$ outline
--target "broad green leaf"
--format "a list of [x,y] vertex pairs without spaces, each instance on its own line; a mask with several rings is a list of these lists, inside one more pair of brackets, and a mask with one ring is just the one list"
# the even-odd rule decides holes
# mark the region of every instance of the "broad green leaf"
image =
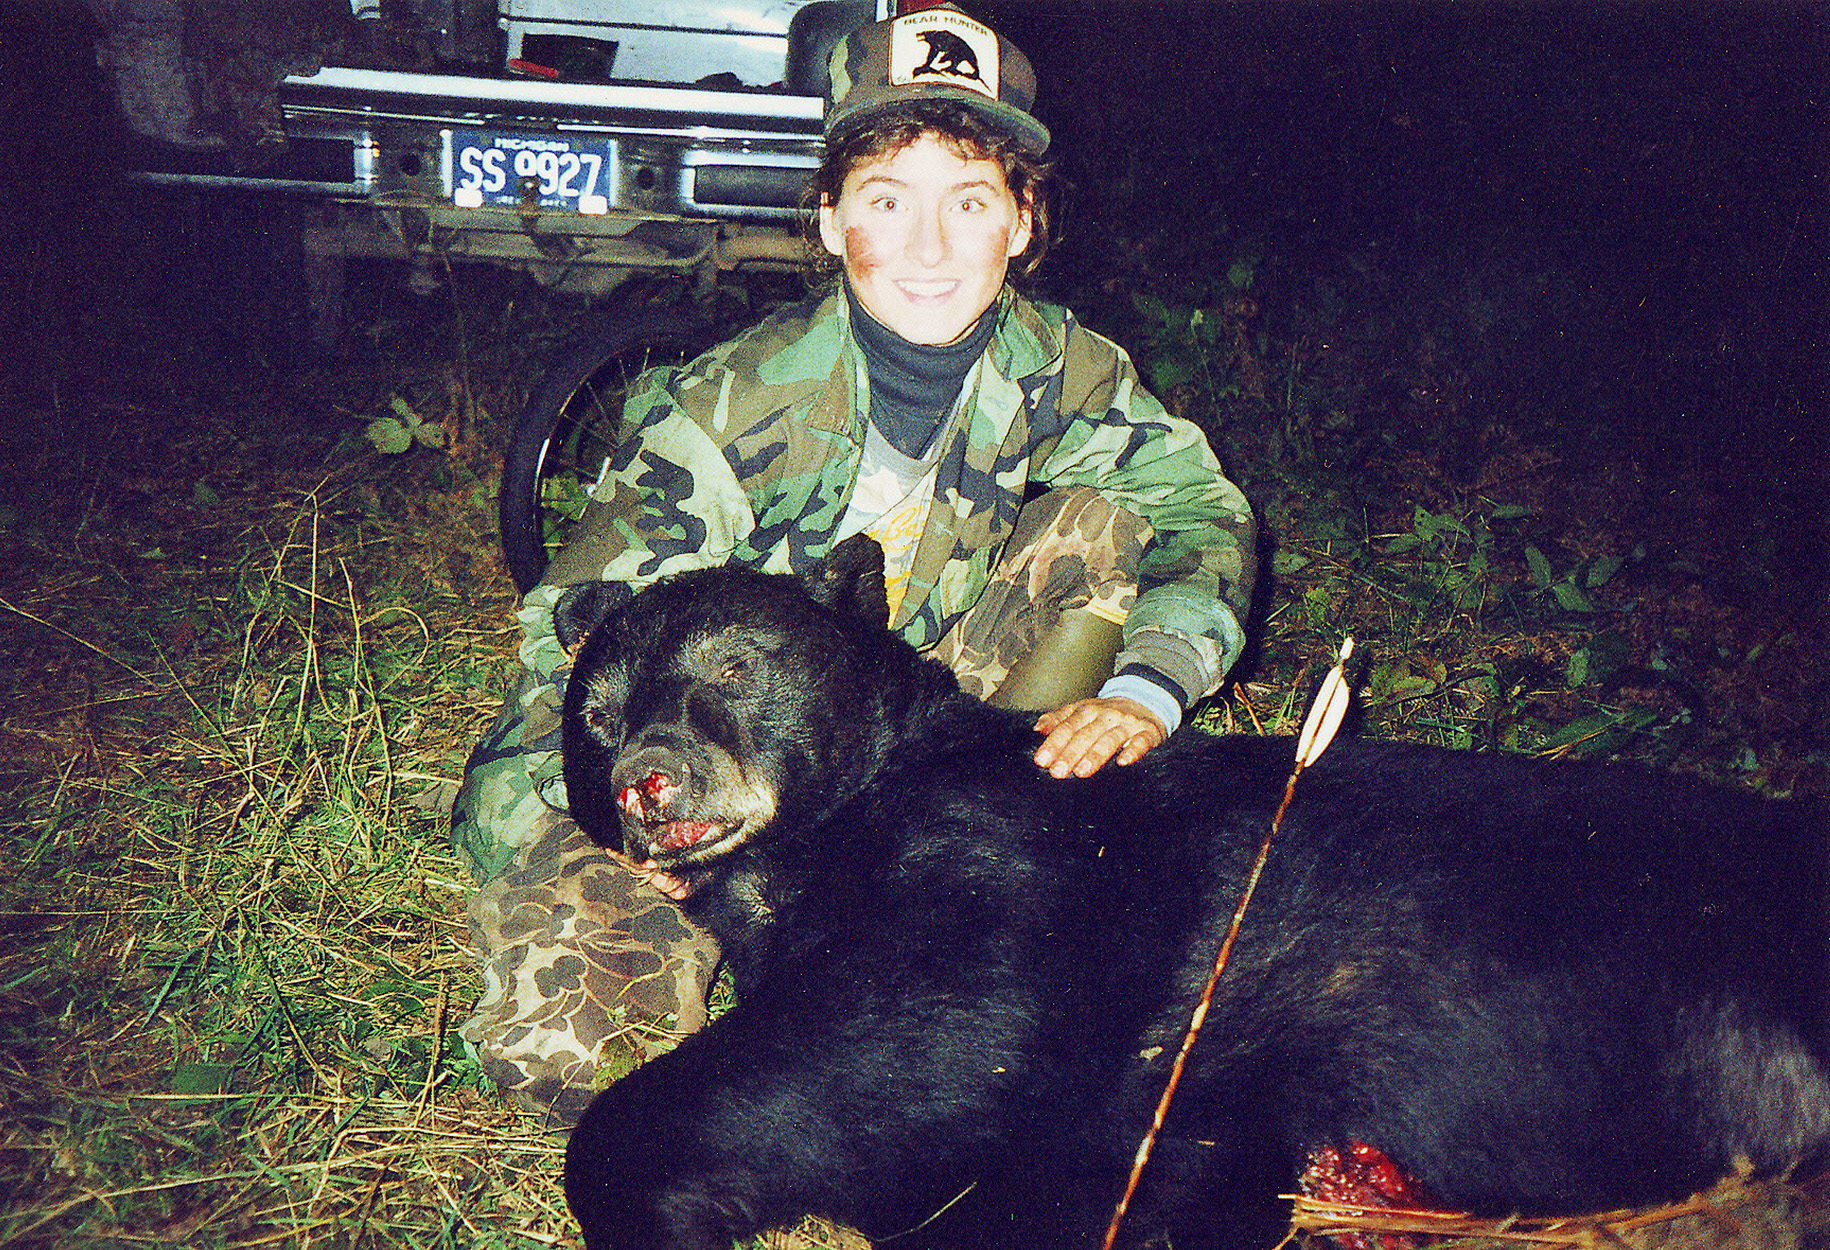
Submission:
[[1184,362],[1169,358],[1160,358],[1152,362],[1148,371],[1150,383],[1158,390],[1166,390],[1187,384],[1194,376],[1193,370]]
[[1468,531],[1465,525],[1450,513],[1433,514],[1419,507],[1415,510],[1413,523],[1416,531],[1427,539],[1435,539],[1444,533],[1452,533],[1462,537],[1468,536]]
[[1543,744],[1543,750],[1552,750],[1568,746],[1613,728],[1619,724],[1619,716],[1614,712],[1602,711],[1580,719],[1565,726],[1547,738]]
[[1553,595],[1564,610],[1572,612],[1587,613],[1595,611],[1593,604],[1571,580],[1565,580],[1554,585],[1551,589]]
[[1173,323],[1166,305],[1159,297],[1143,292],[1135,292],[1131,298],[1134,309],[1157,328],[1173,328]]
[[1610,581],[1624,564],[1624,559],[1616,556],[1598,557],[1590,566],[1585,579],[1586,586],[1592,589]]
[[1553,575],[1550,563],[1542,551],[1532,545],[1526,545],[1525,554],[1532,582],[1540,589],[1549,588],[1553,580]]
[[1331,607],[1328,593],[1320,588],[1314,588],[1305,593],[1304,600],[1305,613],[1313,626],[1319,627],[1328,621]]
[[1430,695],[1435,692],[1439,684],[1430,678],[1413,674],[1405,674],[1394,679],[1384,693],[1384,699],[1389,702],[1397,702]]
[[365,431],[367,438],[379,453],[392,455],[403,453],[410,449],[414,441],[412,433],[402,421],[389,417],[381,417],[369,422]]

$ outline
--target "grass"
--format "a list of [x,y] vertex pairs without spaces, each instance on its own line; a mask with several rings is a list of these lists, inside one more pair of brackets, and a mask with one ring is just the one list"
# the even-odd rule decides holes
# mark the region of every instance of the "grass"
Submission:
[[[74,420],[56,389],[29,383],[5,461],[28,508],[0,511],[7,574],[0,585],[6,716],[0,879],[0,1245],[24,1247],[534,1247],[577,1242],[560,1190],[563,1139],[498,1096],[457,1034],[479,993],[462,907],[471,885],[444,834],[465,755],[497,709],[517,633],[494,538],[495,460],[530,373],[573,327],[558,313],[483,282],[462,292],[482,307],[444,303],[370,316],[363,352],[333,369],[249,376],[135,326],[109,328],[122,353]],[[400,455],[380,454],[366,434],[370,421],[406,407],[444,433]],[[467,315],[489,358],[466,377],[445,334]],[[141,368],[138,396],[105,388]],[[840,1244],[836,1229],[811,1229],[802,1244]]]
[[1758,1181],[1735,1175],[1688,1199],[1643,1211],[1620,1210],[1576,1216],[1528,1219],[1478,1220],[1457,1213],[1401,1210],[1370,1210],[1348,1203],[1330,1202],[1299,1195],[1293,1204],[1293,1231],[1299,1235],[1340,1237],[1354,1250],[1371,1246],[1373,1237],[1389,1237],[1397,1244],[1481,1247],[1485,1250],[1523,1246],[1538,1250],[1566,1250],[1598,1246],[1675,1247],[1700,1250],[1706,1247],[1783,1247],[1800,1245],[1802,1230],[1824,1231],[1823,1195],[1781,1179]]
[[98,688],[75,713],[116,719],[104,733],[84,724],[80,745],[10,827],[0,907],[14,940],[0,964],[5,1059],[0,1082],[10,1112],[0,1145],[9,1185],[0,1238],[8,1245],[549,1245],[567,1236],[554,1138],[493,1098],[455,1033],[477,991],[464,943],[462,870],[441,842],[444,814],[468,738],[493,707],[490,677],[508,636],[496,622],[458,611],[422,580],[393,579],[364,590],[352,565],[376,545],[363,520],[338,512],[339,494],[314,490],[254,517],[246,559],[193,583],[207,611],[136,613],[136,629],[89,632],[69,604],[8,605],[49,643],[86,653]]
[[[0,1244],[24,1247],[521,1247],[570,1244],[555,1137],[497,1096],[455,1035],[480,988],[465,946],[463,871],[444,843],[445,810],[467,751],[495,710],[514,643],[511,590],[495,554],[492,477],[507,418],[580,315],[506,280],[472,280],[417,304],[387,284],[356,291],[360,351],[331,370],[225,370],[220,346],[179,336],[131,301],[96,301],[69,333],[108,347],[96,364],[73,352],[7,375],[19,420],[1,436],[0,605],[4,692],[0,857]],[[1362,732],[1549,755],[1631,755],[1779,792],[1823,792],[1823,758],[1810,731],[1766,732],[1820,690],[1822,662],[1781,618],[1751,616],[1682,564],[1690,555],[1580,526],[1555,508],[1556,480],[1458,478],[1396,452],[1349,474],[1328,467],[1328,441],[1269,386],[1260,397],[1186,397],[1233,465],[1253,466],[1225,403],[1285,403],[1276,425],[1307,449],[1251,483],[1274,544],[1252,654],[1231,697],[1202,713],[1206,728],[1290,733],[1345,634],[1355,635]],[[406,411],[441,435],[387,456],[364,436],[370,422]]]

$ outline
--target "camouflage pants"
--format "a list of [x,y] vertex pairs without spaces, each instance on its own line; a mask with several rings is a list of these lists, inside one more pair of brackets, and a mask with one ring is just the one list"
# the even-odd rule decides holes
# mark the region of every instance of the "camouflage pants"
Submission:
[[[702,1026],[718,955],[715,941],[689,923],[671,900],[641,882],[588,839],[563,811],[560,797],[537,790],[533,763],[557,752],[565,669],[543,674],[525,673],[491,731],[472,753],[453,811],[452,838],[482,885],[468,906],[472,942],[482,965],[483,995],[461,1031],[490,1077],[520,1105],[547,1112],[557,1124],[571,1125],[598,1088]],[[1121,623],[1135,596],[1135,567],[1151,529],[1088,488],[1048,493],[1026,507],[980,601],[937,644],[932,654],[953,668],[967,691],[987,698],[1065,611],[1080,609]],[[1089,690],[1110,673],[1087,674]]]
[[485,1073],[518,1104],[567,1127],[578,1119],[598,1087],[672,1045],[706,1021],[706,997],[719,957],[715,941],[687,922],[674,903],[624,869],[535,787],[531,762],[557,751],[565,671],[541,678],[526,672],[488,736],[473,750],[453,810],[453,838],[477,879],[485,882],[467,904],[471,942],[481,964],[483,993],[460,1034],[473,1047]]

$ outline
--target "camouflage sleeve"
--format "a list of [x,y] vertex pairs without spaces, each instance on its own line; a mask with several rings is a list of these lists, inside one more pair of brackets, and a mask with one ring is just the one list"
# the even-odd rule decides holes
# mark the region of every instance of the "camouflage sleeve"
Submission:
[[576,530],[537,585],[524,598],[516,615],[523,631],[519,660],[543,685],[530,691],[529,699],[541,699],[567,661],[554,633],[553,608],[566,587],[594,580],[623,581],[639,587],[676,572],[723,564],[754,526],[752,508],[711,425],[692,415],[690,401],[704,388],[718,388],[721,374],[715,355],[685,367],[654,369],[639,379],[623,410],[625,431],[605,477]]
[[1255,569],[1255,521],[1243,493],[1224,475],[1203,433],[1191,423],[1170,414],[1143,388],[1128,354],[1109,341],[1068,319],[1059,402],[1061,432],[1040,449],[1033,475],[1054,485],[1086,484],[1149,521],[1156,533],[1139,562],[1137,600],[1125,624],[1125,648],[1118,665],[1140,664],[1173,679],[1194,700],[1215,692],[1242,651]]
[[622,581],[641,587],[675,572],[723,564],[755,526],[750,502],[726,456],[726,448],[715,424],[702,421],[693,404],[702,390],[719,388],[725,372],[714,355],[684,368],[660,368],[643,375],[625,405],[622,435],[604,478],[577,529],[548,570],[545,580],[561,586],[596,580]]

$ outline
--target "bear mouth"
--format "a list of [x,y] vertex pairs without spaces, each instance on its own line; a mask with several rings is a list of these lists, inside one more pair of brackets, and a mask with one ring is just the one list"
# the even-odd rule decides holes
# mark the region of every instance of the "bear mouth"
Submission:
[[648,829],[648,838],[652,850],[659,852],[680,852],[703,841],[711,834],[722,833],[723,827],[717,823],[705,821],[676,820],[655,824]]
[[741,819],[728,822],[680,819],[646,824],[627,846],[627,853],[633,860],[650,862],[665,870],[706,864],[723,856],[745,842],[749,824]]

